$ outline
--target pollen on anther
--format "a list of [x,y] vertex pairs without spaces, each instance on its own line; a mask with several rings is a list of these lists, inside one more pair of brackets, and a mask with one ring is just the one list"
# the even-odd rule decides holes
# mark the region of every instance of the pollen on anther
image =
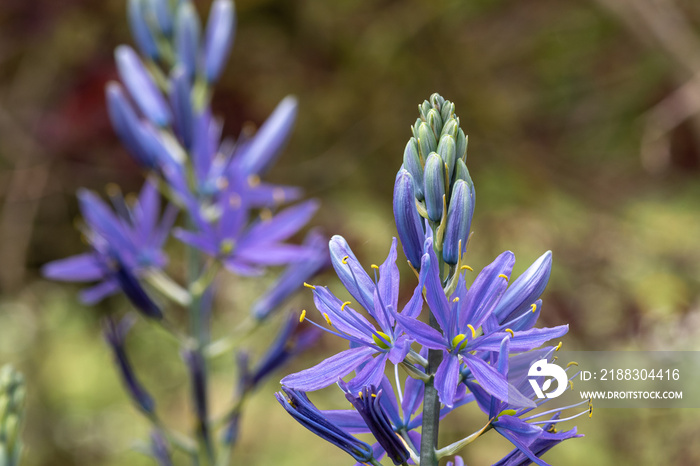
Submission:
[[514,332],[512,329],[506,328],[505,331],[506,332],[510,333],[512,339],[513,338],[515,337]]
[[558,345],[556,346],[555,351],[559,351],[562,346],[563,343],[560,341]]
[[340,311],[344,311],[344,308],[352,303],[349,301],[347,301],[342,304],[340,309],[342,310]]
[[574,385],[572,380],[569,380],[570,388],[572,392],[573,390]]
[[371,267],[373,269],[379,270],[378,269],[380,268],[375,264],[371,264],[370,268]]
[[476,332],[474,327],[470,324],[467,325],[471,331],[472,335],[472,339],[474,339],[476,336]]
[[316,290],[315,289],[317,288],[313,285],[311,285],[305,282],[304,281],[303,286],[308,288]]
[[323,313],[323,315],[326,321],[329,326],[332,326],[332,323],[327,313]]
[[306,313],[306,310],[302,310],[299,320],[300,324],[301,323],[305,320]]
[[501,277],[505,279],[506,281],[507,283],[509,279],[507,275],[503,274],[499,274],[498,277]]
[[342,262],[343,264],[347,264],[347,259],[350,257],[347,255],[342,258]]
[[460,270],[468,270],[473,272],[473,268],[467,265],[464,265],[460,267]]
[[577,366],[579,365],[576,361],[572,361],[568,363],[566,367],[569,368],[567,367],[573,366]]
[[537,305],[533,303],[531,306],[532,311],[533,313],[536,312],[537,308]]
[[455,303],[459,302],[459,297],[455,297],[452,301]]

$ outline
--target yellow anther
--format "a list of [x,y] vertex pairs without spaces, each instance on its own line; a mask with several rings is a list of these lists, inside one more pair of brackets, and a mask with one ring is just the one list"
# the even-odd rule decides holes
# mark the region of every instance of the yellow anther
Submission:
[[347,255],[342,258],[342,262],[343,264],[347,264],[347,259],[350,257]]
[[359,393],[358,391],[358,396],[360,399],[363,398],[363,395],[361,390]]
[[557,356],[553,356],[553,361],[559,360],[558,359],[558,357]]
[[304,281],[303,286],[304,286],[308,288],[316,290],[315,289],[317,288],[313,285],[311,285],[305,282]]
[[372,395],[371,393],[371,397],[376,398],[377,396],[377,395],[373,393]]
[[285,193],[283,189],[278,187],[273,189],[273,200],[278,204],[280,204],[284,202],[286,197],[285,198]]
[[512,338],[514,338],[515,334],[514,336],[514,331],[512,329],[506,328],[505,331],[506,332],[510,333]]
[[464,265],[460,267],[460,270],[468,270],[473,272],[473,268],[467,265]]
[[328,315],[326,314],[328,313],[323,313],[323,315],[326,321],[329,326],[332,326],[332,323]]
[[580,365],[576,362],[574,361],[572,361],[568,363],[566,367],[568,368],[568,367],[572,366],[576,366]]
[[452,347],[455,349],[463,349],[465,348],[467,343],[467,339],[466,335],[462,334],[459,334],[453,338],[452,343]]
[[341,306],[341,311],[344,311],[344,308],[352,303],[349,301],[344,302]]
[[272,217],[272,212],[268,209],[262,209],[260,212],[260,218],[264,221],[269,221]]
[[230,207],[236,209],[240,207],[242,203],[241,198],[239,195],[234,193],[229,198],[229,203]]
[[555,426],[553,424],[548,430],[548,432],[553,433],[557,433],[557,430]]
[[507,283],[509,279],[507,275],[503,274],[499,274],[498,277],[501,277],[505,279],[506,281]]
[[111,182],[106,184],[105,189],[106,193],[110,196],[113,197],[121,195],[121,191],[120,186],[115,183]]
[[376,331],[376,334],[373,334],[372,337],[374,342],[378,347],[386,350],[391,348],[388,343],[391,343],[391,338],[386,334],[380,331]]
[[300,324],[301,323],[305,320],[306,313],[306,310],[302,310],[299,320]]
[[255,187],[259,185],[260,183],[260,177],[257,175],[253,174],[248,177],[248,183],[251,187]]
[[373,269],[377,269],[378,270],[379,268],[380,267],[375,264],[371,264],[371,268]]
[[562,344],[561,340],[555,349],[555,351],[559,351],[562,346],[563,342]]
[[532,311],[533,313],[536,312],[537,308],[537,305],[533,303],[531,306]]
[[455,303],[459,302],[459,297],[455,297],[452,301]]
[[570,388],[572,392],[573,390],[574,385],[572,380],[569,380]]
[[589,418],[592,418],[592,407],[590,407],[589,410]]
[[471,331],[472,335],[472,339],[476,338],[476,332],[474,327],[470,324],[467,324],[468,327]]

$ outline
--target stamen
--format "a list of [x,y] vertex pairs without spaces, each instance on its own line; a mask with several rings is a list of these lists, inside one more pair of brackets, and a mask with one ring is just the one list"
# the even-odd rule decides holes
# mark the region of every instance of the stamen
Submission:
[[304,281],[303,286],[304,286],[308,288],[316,290],[315,289],[317,288],[313,285],[311,285],[305,282]]
[[301,323],[305,320],[306,313],[306,309],[302,310],[299,320],[300,324]]
[[248,177],[248,182],[249,186],[254,187],[258,186],[260,183],[260,177],[257,175],[253,174]]
[[536,304],[533,303],[531,306],[531,308],[533,313],[536,312],[537,308]]
[[269,221],[272,217],[272,213],[271,210],[267,209],[262,209],[260,212],[260,218],[265,222]]
[[343,264],[347,264],[347,260],[349,257],[349,255],[347,255],[342,258],[342,262]]
[[514,332],[512,329],[508,328],[507,328],[503,331],[507,332],[511,334],[511,338],[514,338],[515,337]]
[[340,309],[342,310],[340,311],[344,311],[345,306],[349,305],[352,303],[349,301],[347,301],[342,304]]
[[460,270],[468,270],[473,272],[473,268],[468,265],[464,265],[460,267]]
[[326,321],[329,326],[332,326],[332,323],[327,313],[323,313],[323,315]]
[[380,268],[375,264],[371,264],[371,268],[374,269],[378,270]]
[[567,381],[569,382],[571,391],[573,391],[574,385],[572,380]]
[[566,369],[567,368],[571,366],[579,366],[578,362],[572,361],[570,362],[566,365]]
[[503,274],[499,274],[498,277],[501,277],[505,279],[506,281],[507,283],[509,279],[507,275]]
[[563,343],[563,342],[560,341],[556,348],[555,347],[555,351],[559,351]]
[[455,303],[459,302],[459,297],[455,297],[452,301]]
[[475,339],[476,337],[476,332],[474,327],[470,324],[467,325],[471,331],[472,335],[472,339]]

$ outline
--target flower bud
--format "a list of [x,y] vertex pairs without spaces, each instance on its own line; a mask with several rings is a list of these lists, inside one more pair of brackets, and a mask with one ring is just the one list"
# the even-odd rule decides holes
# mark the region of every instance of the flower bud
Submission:
[[155,59],[159,57],[159,52],[153,32],[150,28],[146,19],[146,14],[144,0],[129,0],[127,9],[128,18],[131,30],[137,45],[142,54],[151,59]]
[[462,159],[466,164],[467,156],[468,136],[465,135],[462,129],[459,129],[456,140],[456,157]]
[[411,264],[416,270],[420,269],[421,260],[424,238],[424,234],[422,220],[417,211],[415,205],[414,188],[415,184],[410,173],[407,170],[403,169],[398,172],[395,184],[393,206],[396,225],[404,252]]
[[443,135],[440,140],[437,150],[438,156],[439,154],[448,170],[447,177],[448,179],[452,179],[452,174],[454,171],[454,166],[456,158],[456,149],[455,142],[452,136],[447,135]]
[[444,164],[441,158],[438,154],[433,152],[427,157],[424,174],[424,191],[426,206],[428,213],[428,217],[434,222],[440,222],[443,211],[443,198],[445,194],[445,187]]
[[[455,107],[454,103],[447,101],[445,101],[441,107],[441,113],[442,121],[445,122],[450,121],[448,120],[454,119],[454,111]],[[444,129],[443,127],[443,131],[444,133]]]
[[544,291],[548,282],[551,270],[552,256],[551,251],[548,251],[539,258],[521,275],[512,283],[505,292],[494,312],[500,322],[507,322],[520,315],[524,312],[528,312],[531,307]]
[[417,142],[415,138],[411,138],[407,144],[404,152],[403,163],[403,168],[409,172],[413,180],[415,197],[419,200],[424,200],[423,187],[423,167],[420,161],[419,151]]
[[437,140],[432,130],[428,124],[424,122],[421,122],[418,128],[418,134],[417,139],[421,155],[423,159],[427,159],[428,155],[432,152],[436,151],[437,147]]
[[447,225],[444,238],[443,249],[443,258],[445,262],[451,265],[457,264],[460,254],[465,251],[470,231],[474,200],[471,196],[470,190],[466,182],[462,180],[457,180],[454,185],[450,201],[447,218]]
[[121,45],[115,50],[115,58],[119,74],[122,81],[142,113],[154,124],[160,127],[163,127],[169,124],[171,120],[170,112],[163,96],[157,88],[153,80],[136,53],[131,47]]
[[185,148],[192,149],[193,137],[194,113],[191,94],[191,84],[186,71],[182,66],[176,66],[171,73],[170,78],[170,89],[169,96],[171,105],[173,109],[175,128]]
[[433,108],[427,113],[426,117],[426,121],[428,125],[432,130],[437,139],[441,133],[443,124],[440,114],[437,110]]
[[235,30],[235,19],[233,5],[230,0],[216,0],[212,5],[207,26],[204,53],[204,75],[209,83],[216,81],[220,74],[224,64],[229,54],[233,41]]
[[172,34],[173,24],[173,17],[168,0],[147,0],[147,10],[151,17],[155,19],[161,33],[166,36]]
[[200,33],[200,21],[192,2],[187,0],[180,3],[177,12],[175,28],[175,48],[177,63],[182,65],[186,71],[190,80],[194,77],[197,67],[197,57],[199,49]]
[[459,124],[456,118],[451,118],[444,124],[441,136],[449,135],[456,140],[458,133],[459,128]]

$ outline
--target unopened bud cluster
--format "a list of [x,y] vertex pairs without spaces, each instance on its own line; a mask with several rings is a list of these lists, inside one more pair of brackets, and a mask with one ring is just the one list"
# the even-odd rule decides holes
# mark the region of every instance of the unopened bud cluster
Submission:
[[468,138],[460,127],[460,121],[454,112],[455,104],[434,93],[428,101],[424,101],[419,107],[420,116],[412,127],[413,136],[408,142],[404,152],[402,169],[398,173],[395,187],[394,208],[398,231],[405,251],[413,267],[419,268],[425,232],[429,227],[433,232],[433,244],[437,254],[445,263],[454,266],[458,264],[467,244],[474,207],[475,195],[474,186],[466,166]]
[[0,464],[10,466],[18,465],[22,451],[22,444],[19,435],[22,420],[25,395],[24,377],[10,366],[5,364],[0,370]]

